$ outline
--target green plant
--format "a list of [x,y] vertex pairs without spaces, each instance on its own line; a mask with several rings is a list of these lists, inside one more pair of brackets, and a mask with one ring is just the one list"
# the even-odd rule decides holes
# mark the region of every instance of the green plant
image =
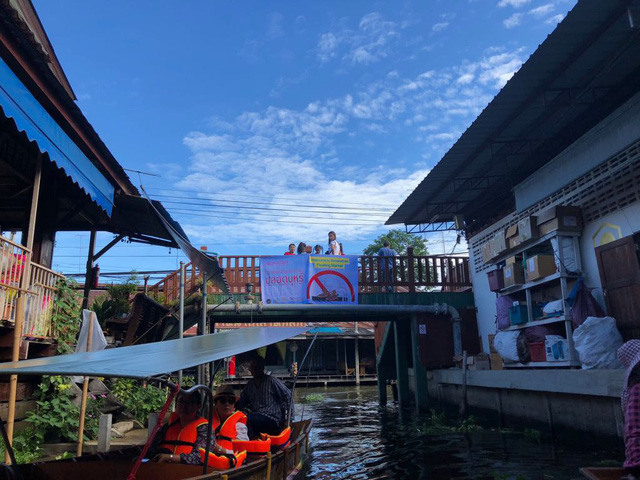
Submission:
[[[71,390],[71,380],[65,377],[55,376],[44,376],[36,391],[36,401],[37,407],[35,411],[29,412],[26,421],[33,425],[33,437],[40,444],[44,443],[45,439],[54,439],[58,441],[70,441],[77,442],[78,434],[80,413],[79,408],[72,403],[74,396]],[[98,429],[98,422],[97,415],[93,413],[85,419],[85,433],[88,439],[95,437]],[[87,400],[87,411],[91,413],[98,410],[95,400]]]
[[459,426],[453,428],[454,431],[460,433],[469,433],[474,431],[481,430],[481,427],[477,424],[477,420],[474,416],[470,416],[462,420]]
[[302,398],[301,404],[302,403],[316,403],[320,402],[324,399],[324,395],[320,394],[309,394]]
[[527,428],[523,431],[524,436],[528,439],[533,441],[539,444],[541,441],[542,435],[540,431],[535,429]]
[[129,314],[131,306],[130,298],[137,289],[137,275],[133,272],[130,277],[124,282],[120,284],[113,284],[108,287],[106,295],[103,295],[95,300],[91,308],[96,314],[101,327],[107,319]]
[[[14,436],[12,443],[15,457],[18,464],[30,463],[35,461],[42,457],[44,453],[34,434],[34,429],[31,425],[18,432]],[[4,442],[0,442],[0,455],[4,459],[5,451]]]
[[81,308],[80,295],[77,289],[77,283],[72,279],[63,278],[58,280],[56,285],[57,291],[54,303],[52,318],[52,331],[54,336],[57,340],[57,353],[61,354],[70,353],[74,350],[70,347],[76,342],[76,338],[81,326]]
[[111,386],[111,393],[117,397],[122,402],[126,411],[142,424],[146,425],[148,421],[148,417],[151,412],[160,411],[167,398],[167,391],[132,379],[117,379],[112,381]]

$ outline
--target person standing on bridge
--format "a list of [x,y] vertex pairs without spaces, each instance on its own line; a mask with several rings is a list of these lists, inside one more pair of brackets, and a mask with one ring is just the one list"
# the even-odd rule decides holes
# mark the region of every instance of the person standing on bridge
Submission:
[[338,243],[336,234],[333,230],[328,233],[328,243],[329,247],[328,254],[331,255],[341,255],[341,251],[340,244]]
[[389,286],[382,288],[385,289],[389,292],[394,292],[393,281],[393,264],[394,262],[393,257],[397,256],[397,254],[394,250],[390,248],[390,241],[384,241],[383,246],[376,254],[380,257],[384,257],[379,261],[380,269],[380,278],[383,283],[389,282]]

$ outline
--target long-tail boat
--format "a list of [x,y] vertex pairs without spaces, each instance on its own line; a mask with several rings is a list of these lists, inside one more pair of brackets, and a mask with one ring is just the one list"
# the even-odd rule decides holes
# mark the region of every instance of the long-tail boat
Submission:
[[[163,375],[215,361],[287,339],[305,332],[306,328],[264,328],[255,327],[183,339],[103,350],[98,352],[81,353],[16,362],[0,363],[0,375],[49,375],[135,378],[148,381],[168,382]],[[234,469],[215,471],[211,467],[168,463],[158,463],[138,461],[146,452],[146,448],[135,447],[112,452],[88,455],[70,459],[17,465],[14,458],[12,464],[0,466],[0,479],[48,480],[53,479],[113,480],[190,479],[262,480],[291,479],[299,472],[309,451],[309,435],[312,423],[310,419],[291,423],[292,430],[290,443],[282,449],[273,449],[265,455],[248,457],[244,464]],[[191,388],[205,391],[209,399],[209,413],[210,419],[213,411],[211,390],[204,385]],[[13,453],[8,443],[5,430],[0,421],[0,430],[11,457]],[[171,384],[173,396],[180,389]],[[171,394],[164,409],[169,406]],[[153,434],[147,444],[151,442]]]

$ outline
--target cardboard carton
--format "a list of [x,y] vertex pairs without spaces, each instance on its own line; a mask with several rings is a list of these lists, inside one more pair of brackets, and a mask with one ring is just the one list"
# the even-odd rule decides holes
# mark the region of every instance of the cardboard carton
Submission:
[[487,353],[480,353],[474,356],[467,356],[467,370],[491,370],[490,357]]
[[492,370],[502,370],[504,369],[503,365],[503,361],[501,357],[498,353],[491,353],[490,358],[491,371]]
[[526,265],[526,281],[529,282],[549,276],[557,273],[555,258],[553,255],[548,255],[540,254],[527,259]]
[[580,207],[568,206],[555,206],[538,214],[537,219],[538,227],[541,235],[545,235],[550,232],[558,230],[563,231],[574,231],[581,232],[583,225],[582,213]]
[[491,262],[489,261],[494,257],[492,249],[492,245],[490,241],[488,241],[481,245],[481,251],[483,262],[483,263],[487,264]]
[[539,234],[538,224],[535,216],[530,216],[523,219],[518,222],[518,233],[521,244],[528,241],[539,237],[540,233]]
[[493,235],[493,252],[495,256],[496,256],[507,250],[507,246],[506,242],[505,231],[501,229]]
[[546,358],[547,362],[564,361],[569,360],[569,349],[567,340],[563,338],[560,338],[554,335],[549,335],[546,337],[545,344]]
[[505,266],[503,270],[504,284],[504,288],[506,288],[515,285],[521,285],[525,283],[524,267],[519,263],[510,263]]
[[517,247],[521,243],[518,231],[518,223],[507,228],[505,236],[506,236],[507,248],[509,249]]
[[488,341],[489,345],[490,353],[497,353],[496,349],[495,351],[494,342],[495,334],[489,334],[488,337]]
[[505,263],[507,265],[517,263],[522,263],[522,255],[520,254],[518,255],[516,255],[506,258]]

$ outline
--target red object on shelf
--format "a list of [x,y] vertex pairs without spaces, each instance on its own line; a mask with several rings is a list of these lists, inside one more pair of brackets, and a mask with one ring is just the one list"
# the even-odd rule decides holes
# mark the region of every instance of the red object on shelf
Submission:
[[504,288],[504,278],[502,269],[497,269],[487,272],[490,289],[491,291],[496,292]]
[[[232,377],[235,376],[236,372],[236,361],[235,356],[233,356],[229,359],[228,366],[228,376]],[[544,349],[544,343],[543,345],[543,351]]]
[[531,362],[545,362],[546,358],[545,343],[543,342],[529,342],[529,349],[531,360]]

